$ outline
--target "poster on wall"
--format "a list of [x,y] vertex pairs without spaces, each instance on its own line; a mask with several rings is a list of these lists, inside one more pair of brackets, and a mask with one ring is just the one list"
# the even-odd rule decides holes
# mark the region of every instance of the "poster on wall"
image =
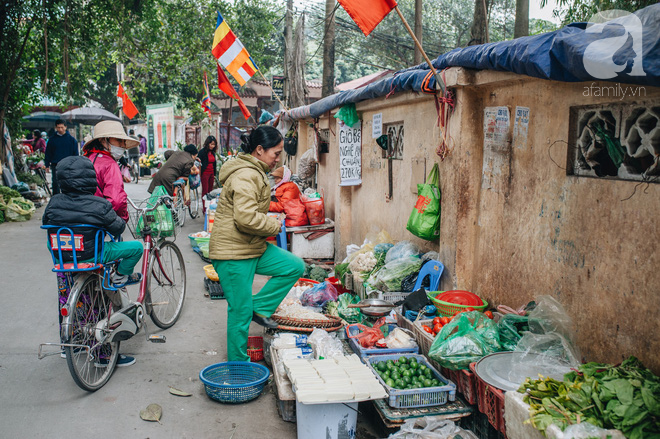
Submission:
[[362,122],[358,121],[352,127],[340,122],[339,135],[340,181],[340,186],[350,186],[361,185],[361,150],[362,128]]
[[148,140],[148,149],[158,154],[162,154],[165,150],[174,148],[175,136],[174,107],[174,103],[165,103],[167,104],[147,105]]

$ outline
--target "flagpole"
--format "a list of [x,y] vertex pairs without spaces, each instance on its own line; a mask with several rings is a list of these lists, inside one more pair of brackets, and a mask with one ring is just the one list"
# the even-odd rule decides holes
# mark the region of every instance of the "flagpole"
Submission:
[[423,56],[425,60],[429,66],[436,79],[437,84],[440,86],[442,92],[444,93],[445,89],[445,85],[438,73],[433,66],[431,62],[411,28],[405,18],[402,14],[397,5],[394,8],[405,26],[408,32],[413,39],[416,46]]
[[260,70],[258,70],[259,73],[268,86],[270,88],[273,95],[286,111],[287,110],[289,109],[286,106],[279,98],[272,88],[269,81],[266,79]]

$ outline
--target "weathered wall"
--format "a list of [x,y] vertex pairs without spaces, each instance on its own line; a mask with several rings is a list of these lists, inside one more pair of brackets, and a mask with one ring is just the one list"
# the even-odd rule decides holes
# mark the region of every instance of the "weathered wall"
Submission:
[[[452,68],[447,83],[456,89],[456,110],[450,124],[452,154],[442,163],[434,153],[439,140],[434,101],[427,96],[407,93],[357,104],[363,123],[362,169],[364,182],[359,187],[339,188],[337,140],[331,135],[330,154],[323,155],[319,170],[319,184],[326,192],[326,200],[338,226],[337,241],[338,259],[344,256],[346,243],[361,243],[367,233],[385,228],[395,240],[409,239],[439,252],[446,267],[441,289],[459,288],[472,290],[493,304],[522,305],[542,294],[550,294],[564,304],[575,324],[584,360],[615,362],[634,354],[660,374],[660,348],[659,259],[656,252],[659,233],[657,219],[660,215],[660,186],[566,175],[570,106],[631,102],[632,98],[586,96],[585,85],[546,81],[497,72],[471,73]],[[422,182],[435,161],[439,164],[443,197],[440,242],[417,241],[404,227],[417,196],[410,190],[413,183]],[[484,145],[484,107],[508,106],[512,134],[516,105],[531,108],[527,140],[512,144],[510,135],[504,143]],[[383,112],[383,123],[405,121],[404,161],[394,161],[394,197],[387,201],[387,163],[371,135],[372,114]],[[646,87],[644,101],[660,100],[660,89]],[[420,172],[417,157],[426,159],[425,170]],[[337,133],[335,119],[330,119],[331,132]]]

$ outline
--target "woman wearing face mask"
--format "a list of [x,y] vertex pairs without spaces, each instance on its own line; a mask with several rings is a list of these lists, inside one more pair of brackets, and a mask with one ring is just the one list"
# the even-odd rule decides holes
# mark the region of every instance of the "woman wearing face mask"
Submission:
[[95,195],[107,199],[112,205],[113,209],[124,221],[128,221],[127,199],[122,176],[117,161],[123,154],[125,150],[138,146],[140,142],[127,136],[121,123],[116,121],[103,121],[94,126],[94,137],[84,145],[83,154],[91,160],[96,172],[98,186]]

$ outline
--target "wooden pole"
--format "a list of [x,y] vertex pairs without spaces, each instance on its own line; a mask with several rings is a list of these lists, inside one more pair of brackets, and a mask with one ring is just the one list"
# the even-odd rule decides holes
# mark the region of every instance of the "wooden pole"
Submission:
[[420,43],[416,37],[413,31],[397,6],[394,7],[394,8],[402,21],[408,32],[413,39],[416,46],[421,53],[435,77],[436,79],[436,83],[440,88],[444,94],[445,89],[445,85],[438,73],[433,66],[428,56],[423,49]]
[[272,93],[280,104],[285,110],[289,110],[288,109],[286,106],[279,98],[272,88],[270,82],[264,76],[260,70],[258,70],[258,71],[260,75],[266,83],[271,90]]

